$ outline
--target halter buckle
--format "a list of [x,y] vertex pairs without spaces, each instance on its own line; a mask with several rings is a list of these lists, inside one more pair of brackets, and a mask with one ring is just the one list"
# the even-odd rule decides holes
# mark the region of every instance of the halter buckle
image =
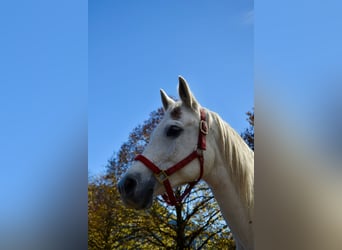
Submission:
[[208,133],[208,125],[206,121],[205,120],[201,120],[200,123],[200,132],[205,135],[209,134]]
[[154,174],[154,175],[158,181],[159,183],[163,184],[169,177],[165,171],[161,170],[162,171],[157,174]]
[[199,148],[197,148],[196,151],[198,156],[203,156],[203,150]]

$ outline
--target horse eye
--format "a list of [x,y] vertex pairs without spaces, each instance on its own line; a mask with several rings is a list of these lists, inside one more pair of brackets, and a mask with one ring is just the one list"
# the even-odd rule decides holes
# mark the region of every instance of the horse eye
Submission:
[[167,136],[170,137],[178,137],[183,130],[183,129],[177,126],[173,125],[171,125],[168,129],[166,133]]

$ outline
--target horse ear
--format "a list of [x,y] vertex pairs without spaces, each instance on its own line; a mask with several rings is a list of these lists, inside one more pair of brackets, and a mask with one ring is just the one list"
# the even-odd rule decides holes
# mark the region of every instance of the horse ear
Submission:
[[165,112],[174,102],[174,100],[173,100],[167,95],[163,89],[160,89],[161,98],[164,110]]
[[198,107],[198,103],[191,91],[185,79],[181,76],[179,76],[179,84],[178,88],[179,96],[183,103],[190,108],[194,109],[195,111]]

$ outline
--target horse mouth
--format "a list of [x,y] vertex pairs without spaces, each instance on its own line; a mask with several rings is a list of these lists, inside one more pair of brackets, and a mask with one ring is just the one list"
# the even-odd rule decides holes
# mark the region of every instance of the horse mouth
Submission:
[[144,195],[136,195],[133,197],[122,197],[122,199],[126,207],[138,210],[148,209],[152,206],[153,200],[153,189],[150,189],[146,191]]
[[137,209],[137,210],[150,208],[152,206],[155,183],[153,176],[146,181],[141,181],[141,175],[136,174],[134,175],[129,175],[124,177],[118,184],[118,189],[122,200],[125,206],[129,208]]
[[141,209],[147,209],[151,207],[153,202],[153,189],[149,189],[147,192],[147,194],[143,203]]

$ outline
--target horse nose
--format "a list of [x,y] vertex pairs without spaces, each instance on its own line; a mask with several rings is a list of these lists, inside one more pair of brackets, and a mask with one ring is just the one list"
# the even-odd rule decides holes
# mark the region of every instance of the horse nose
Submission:
[[137,185],[137,181],[134,177],[128,176],[121,181],[120,182],[118,186],[119,186],[119,192],[123,195],[127,196],[131,196],[135,194],[134,193],[136,189]]

